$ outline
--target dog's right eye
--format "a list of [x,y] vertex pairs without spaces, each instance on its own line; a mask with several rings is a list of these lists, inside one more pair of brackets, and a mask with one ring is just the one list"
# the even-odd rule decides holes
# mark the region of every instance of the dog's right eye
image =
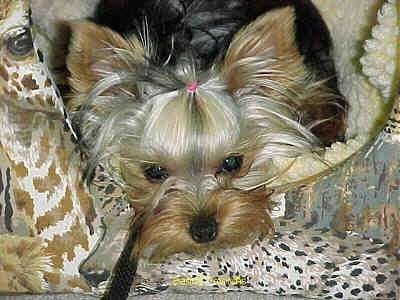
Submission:
[[148,165],[144,167],[144,174],[147,179],[151,181],[162,181],[168,178],[169,176],[167,170],[159,165]]

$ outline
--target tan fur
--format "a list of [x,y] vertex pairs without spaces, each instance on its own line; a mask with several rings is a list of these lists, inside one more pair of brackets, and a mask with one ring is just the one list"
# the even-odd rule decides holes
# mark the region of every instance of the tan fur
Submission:
[[[160,212],[148,217],[142,228],[139,244],[142,251],[151,245],[156,247],[149,256],[152,261],[157,261],[170,255],[177,252],[184,252],[196,254],[203,254],[209,250],[236,246],[245,244],[258,237],[261,238],[273,233],[273,224],[269,215],[270,209],[270,203],[264,190],[249,192],[240,192],[233,190],[221,190],[216,192],[200,206],[196,206],[196,201],[191,201],[180,195],[171,194],[167,199],[163,199],[164,203],[160,204]],[[199,215],[206,216],[215,216],[218,226],[218,232],[217,237],[214,241],[204,244],[199,244],[193,241],[189,232],[189,223]]]
[[[277,9],[263,15],[236,34],[228,50],[222,67],[222,71],[228,83],[228,88],[232,91],[237,91],[243,88],[253,88],[255,82],[269,81],[269,85],[263,87],[263,92],[268,98],[285,100],[289,95],[292,99],[297,98],[297,102],[290,103],[297,111],[302,112],[301,117],[302,124],[310,124],[316,121],[325,120],[311,129],[312,133],[319,137],[324,145],[328,145],[343,137],[346,127],[346,102],[339,96],[333,96],[334,92],[324,85],[323,81],[315,85],[310,85],[305,92],[303,87],[313,78],[303,63],[303,58],[297,50],[294,27],[295,13],[293,7],[286,7]],[[253,59],[258,57],[258,63]],[[284,91],[279,87],[285,87]]]
[[128,51],[135,54],[140,61],[144,56],[144,50],[137,38],[125,39],[118,34],[107,28],[99,26],[87,21],[79,21],[71,24],[72,41],[67,59],[67,65],[71,75],[70,80],[70,84],[76,95],[70,103],[67,103],[69,108],[75,108],[81,104],[85,99],[80,97],[86,95],[92,89],[96,82],[103,78],[104,74],[99,73],[98,70],[113,70],[130,68],[126,63],[116,55],[115,48]]
[[[235,91],[248,85],[251,81],[251,77],[257,74],[269,80],[275,80],[280,86],[284,86],[290,89],[295,83],[300,84],[308,74],[302,62],[302,59],[296,48],[294,33],[294,9],[292,6],[272,11],[261,16],[256,20],[236,34],[227,52],[222,68],[224,74],[230,90]],[[264,60],[263,68],[257,69],[252,68],[252,64],[245,60],[250,58],[258,58]],[[281,96],[270,88],[267,92],[269,96]]]

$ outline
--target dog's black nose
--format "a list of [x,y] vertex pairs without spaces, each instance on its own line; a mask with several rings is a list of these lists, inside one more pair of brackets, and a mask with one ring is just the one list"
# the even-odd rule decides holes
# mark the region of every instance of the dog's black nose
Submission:
[[217,224],[215,219],[211,217],[204,217],[196,219],[191,223],[189,230],[190,233],[194,241],[198,243],[204,243],[212,241],[216,238],[217,234]]
[[90,286],[94,287],[98,287],[101,282],[105,281],[109,278],[110,274],[110,272],[106,270],[92,270],[88,269],[90,270],[80,270],[80,272]]

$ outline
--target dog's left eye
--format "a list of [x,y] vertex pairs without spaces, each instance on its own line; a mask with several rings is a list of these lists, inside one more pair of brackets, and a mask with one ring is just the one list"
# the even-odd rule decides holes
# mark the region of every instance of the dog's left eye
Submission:
[[144,167],[144,173],[147,179],[151,181],[162,181],[168,178],[170,176],[169,175],[166,169],[158,165],[148,165]]
[[224,159],[224,160],[220,168],[220,171],[225,172],[229,172],[229,173],[237,171],[241,168],[243,160],[243,157],[239,155],[233,156],[235,155],[233,155]]

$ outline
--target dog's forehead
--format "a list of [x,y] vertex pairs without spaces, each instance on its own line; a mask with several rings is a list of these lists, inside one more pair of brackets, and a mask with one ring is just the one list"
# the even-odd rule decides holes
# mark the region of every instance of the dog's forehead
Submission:
[[165,164],[173,164],[174,168],[183,169],[188,168],[193,169],[208,167],[216,164],[228,154],[234,152],[234,148],[240,138],[242,124],[240,110],[233,97],[225,93],[204,91],[200,88],[197,95],[193,94],[188,97],[185,93],[178,93],[168,101],[161,99],[154,109],[148,116],[142,138],[142,146],[144,151],[160,160]]

